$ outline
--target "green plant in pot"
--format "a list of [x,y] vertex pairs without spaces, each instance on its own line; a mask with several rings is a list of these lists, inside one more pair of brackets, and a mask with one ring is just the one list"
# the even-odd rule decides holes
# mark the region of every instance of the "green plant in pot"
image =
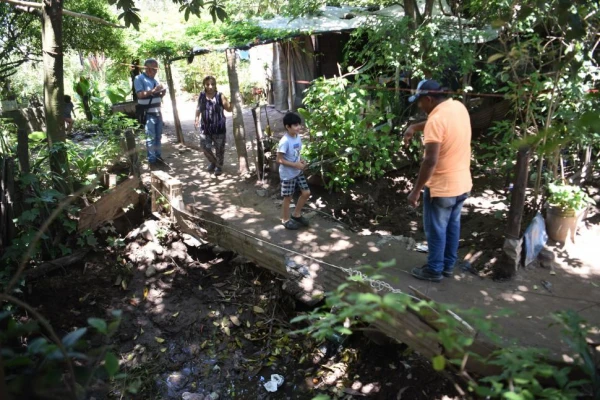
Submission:
[[589,204],[594,204],[594,201],[578,186],[562,184],[563,183],[553,183],[548,185],[548,191],[549,195],[547,201],[548,206],[546,220],[546,227],[548,235],[552,240],[564,243],[569,236],[574,242],[577,226]]

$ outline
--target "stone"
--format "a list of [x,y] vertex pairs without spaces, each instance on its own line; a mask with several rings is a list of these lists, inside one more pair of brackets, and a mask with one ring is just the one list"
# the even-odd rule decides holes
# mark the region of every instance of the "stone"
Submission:
[[151,265],[146,269],[145,273],[146,277],[151,277],[157,273],[157,272],[156,268],[152,265]]
[[183,243],[190,247],[199,247],[203,244],[201,241],[194,237],[188,234],[185,233],[182,235]]
[[196,393],[184,392],[182,395],[182,399],[185,400],[204,400],[205,398],[203,394]]
[[209,395],[209,399],[211,400],[215,400],[219,399],[219,394],[215,392],[213,392]]
[[170,375],[167,379],[167,383],[170,389],[177,391],[183,388],[187,382],[187,378],[182,374],[178,372]]
[[132,241],[138,238],[140,234],[140,228],[136,228],[130,232],[129,233],[126,237],[125,239],[129,241]]
[[217,255],[217,256],[228,251],[224,248],[219,246],[214,246],[212,250],[213,254]]
[[157,221],[152,220],[148,220],[144,222],[140,228],[140,234],[144,239],[148,241],[152,241],[156,240],[157,236],[158,229],[158,225]]
[[538,255],[538,260],[547,263],[555,260],[555,253],[550,249],[546,247],[544,247],[540,252]]
[[235,266],[240,265],[244,265],[249,263],[249,260],[239,255],[238,255],[230,261],[230,264]]
[[261,197],[268,197],[268,190],[264,189],[259,189],[257,190],[256,191],[257,195]]

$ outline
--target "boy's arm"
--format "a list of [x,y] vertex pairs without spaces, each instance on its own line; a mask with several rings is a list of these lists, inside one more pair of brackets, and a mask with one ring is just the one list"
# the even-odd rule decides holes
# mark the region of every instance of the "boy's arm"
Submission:
[[303,170],[306,168],[307,164],[303,162],[293,162],[286,160],[285,161],[284,154],[286,153],[280,152],[277,153],[276,162],[277,162],[283,165],[284,165],[301,170]]

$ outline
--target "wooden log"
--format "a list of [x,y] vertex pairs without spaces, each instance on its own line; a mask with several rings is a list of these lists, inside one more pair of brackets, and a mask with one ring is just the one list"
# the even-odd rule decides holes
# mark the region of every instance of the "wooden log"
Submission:
[[140,194],[135,190],[140,187],[141,183],[140,179],[136,177],[132,177],[115,187],[114,189],[103,196],[96,202],[81,210],[78,226],[78,231],[81,232],[90,229],[94,230],[99,226],[109,221],[116,219],[125,213],[123,209],[132,204],[135,205],[139,204]]
[[88,253],[90,249],[80,249],[72,254],[47,262],[43,263],[35,268],[27,270],[23,275],[25,278],[34,279],[42,276],[48,273],[57,269],[62,268],[73,265],[85,257]]
[[254,120],[256,136],[257,148],[257,171],[259,179],[264,179],[264,156],[263,137],[261,124],[260,113],[260,107],[257,103],[257,107],[252,108],[252,115]]

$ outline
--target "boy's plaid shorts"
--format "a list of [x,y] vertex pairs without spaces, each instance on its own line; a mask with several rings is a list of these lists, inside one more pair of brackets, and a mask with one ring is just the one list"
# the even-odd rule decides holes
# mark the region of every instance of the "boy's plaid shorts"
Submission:
[[301,191],[305,190],[309,190],[309,186],[303,173],[301,173],[293,179],[287,180],[281,180],[281,196],[286,197],[292,196],[295,192],[298,187]]

